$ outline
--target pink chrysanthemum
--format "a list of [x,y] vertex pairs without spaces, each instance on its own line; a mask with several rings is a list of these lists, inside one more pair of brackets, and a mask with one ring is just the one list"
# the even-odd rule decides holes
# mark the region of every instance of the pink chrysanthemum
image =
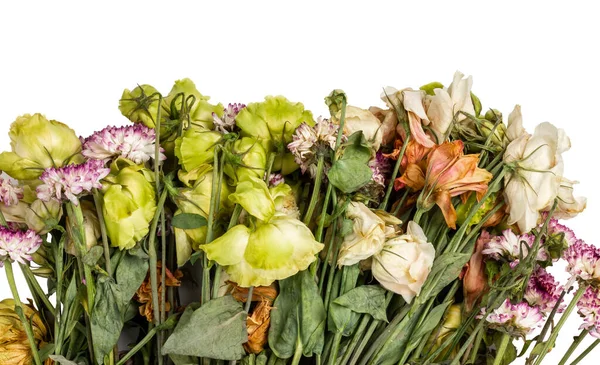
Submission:
[[321,154],[324,154],[331,149],[335,149],[336,142],[339,126],[326,119],[319,117],[314,127],[310,127],[307,123],[302,123],[296,130],[292,136],[293,140],[287,147],[294,156],[295,161],[301,168],[302,174],[308,170],[311,176],[315,176],[316,172],[317,157]]
[[23,231],[14,230],[4,227],[0,227],[0,267],[3,267],[4,261],[8,259],[12,262],[18,262],[22,264],[32,260],[32,254],[35,253],[40,246],[42,241],[35,231],[31,230]]
[[36,190],[38,198],[44,201],[48,201],[53,198],[59,200],[70,200],[73,204],[78,205],[79,203],[78,197],[84,193],[90,193],[93,188],[102,188],[101,180],[109,174],[110,169],[104,167],[104,162],[100,160],[89,160],[82,164],[74,165],[70,165],[58,168],[47,168],[39,178],[44,182]]
[[563,256],[567,262],[566,270],[570,273],[572,277],[585,281],[596,283],[600,280],[600,249],[581,240],[580,239],[565,251]]
[[[486,244],[482,253],[487,256],[491,257],[496,260],[504,259],[511,263],[515,263],[520,259],[521,253],[526,257],[530,248],[533,246],[535,238],[533,235],[525,234],[518,236],[512,230],[508,229],[503,232],[502,236],[495,236]],[[536,259],[539,261],[545,261],[548,259],[548,255],[544,248],[540,247],[538,251]]]
[[388,161],[381,152],[377,152],[376,157],[369,162],[369,166],[373,174],[372,177],[372,182],[377,185],[384,187],[386,186],[385,181],[386,183],[386,174],[389,173],[390,165]]
[[596,338],[600,338],[600,289],[589,286],[586,290],[584,294],[578,302],[577,304],[578,312],[583,319],[583,323],[580,327],[580,330],[587,329],[590,335]]
[[23,196],[23,189],[15,183],[9,179],[0,176],[0,202],[7,206],[16,205]]
[[562,236],[568,246],[570,246],[577,242],[577,238],[572,230],[564,225],[560,224],[558,220],[553,218],[550,221],[548,225],[548,230],[547,232],[549,236],[554,237]]
[[523,302],[516,304],[512,304],[507,298],[500,307],[493,311],[487,316],[486,321],[490,323],[490,327],[502,330],[516,337],[524,337],[533,331],[542,324],[543,316],[538,307],[532,307],[527,302]]
[[[154,130],[140,123],[121,127],[108,127],[91,135],[83,141],[82,154],[87,158],[106,161],[116,157],[124,157],[139,165],[155,157],[155,147],[156,139]],[[160,160],[165,160],[166,156],[161,152],[165,152],[161,149]]]
[[[563,288],[554,278],[554,277],[543,268],[539,267],[531,276],[525,293],[524,298],[530,305],[539,307],[542,312],[547,313],[551,312],[558,302]],[[559,304],[558,313],[562,313],[566,307],[562,303]]]
[[268,179],[269,187],[275,187],[285,182],[284,179],[284,178],[281,174],[277,173],[271,173]]
[[231,103],[224,109],[224,113],[223,117],[220,117],[215,113],[212,114],[215,127],[217,130],[225,134],[226,134],[234,130],[235,124],[235,119],[241,110],[247,106],[241,103]]

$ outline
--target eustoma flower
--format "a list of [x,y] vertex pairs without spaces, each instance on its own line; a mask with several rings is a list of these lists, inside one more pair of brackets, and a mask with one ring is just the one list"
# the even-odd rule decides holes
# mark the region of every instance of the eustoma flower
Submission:
[[368,258],[382,250],[386,239],[385,232],[385,222],[361,202],[351,202],[346,209],[346,218],[353,220],[353,228],[352,232],[346,235],[340,249],[338,259],[338,265],[352,265]]
[[399,178],[400,182],[415,190],[422,190],[420,198],[420,204],[423,209],[430,209],[435,203],[439,206],[449,227],[456,228],[457,214],[450,198],[470,192],[475,192],[478,198],[482,197],[487,190],[492,174],[476,166],[479,158],[477,154],[464,155],[464,146],[462,141],[458,140],[453,142],[446,142],[433,148],[427,157],[426,166],[419,164],[412,164],[408,165],[403,175]]
[[6,206],[12,206],[18,204],[19,200],[23,198],[23,189],[10,179],[6,178],[0,176],[0,202]]
[[578,312],[582,318],[583,316],[584,322],[579,328],[589,330],[590,335],[596,338],[600,338],[600,289],[589,286],[577,304]]
[[531,276],[525,292],[524,299],[532,306],[538,306],[543,313],[549,313],[557,305],[559,305],[558,312],[559,313],[563,312],[565,307],[562,303],[558,303],[563,287],[556,282],[553,276],[540,266]]
[[100,180],[107,176],[111,169],[103,167],[104,163],[98,160],[89,160],[83,164],[73,165],[68,165],[63,167],[46,169],[40,178],[44,183],[36,188],[38,198],[44,201],[48,201],[53,198],[60,201],[69,199],[75,205],[79,204],[79,196],[85,193],[90,193],[95,188],[102,188]]
[[[500,330],[509,334],[512,336],[523,337],[532,332],[542,324],[543,316],[538,307],[529,306],[525,301],[517,304],[512,304],[508,299],[503,302],[501,306],[493,311],[486,317],[486,321],[490,323],[490,327]],[[482,308],[482,312],[486,311]]]
[[12,262],[17,262],[24,264],[32,260],[32,254],[36,252],[40,246],[42,242],[41,238],[33,230],[21,231],[14,231],[8,228],[0,226],[0,267],[3,267],[3,262],[7,259]]
[[[106,161],[116,157],[122,157],[130,160],[137,164],[142,164],[154,158],[155,154],[155,131],[142,124],[136,124],[134,125],[119,127],[107,127],[85,139],[82,146],[82,154],[87,158]],[[166,158],[161,149],[160,160],[165,160]]]
[[[510,263],[515,263],[519,260],[522,252],[524,258],[527,256],[534,243],[535,237],[529,234],[516,235],[512,230],[508,229],[503,231],[502,236],[496,236],[492,238],[486,243],[482,252],[485,256],[490,256],[496,260],[504,259]],[[548,259],[548,255],[543,247],[538,250],[536,258],[539,261],[544,261]]]
[[408,304],[420,293],[421,289],[431,270],[435,256],[435,250],[433,246],[427,239],[421,227],[413,221],[408,223],[408,228],[406,234],[388,240],[377,254],[373,255],[373,260],[371,269],[374,276],[384,288],[401,295]]
[[[361,130],[366,140],[371,144],[371,147],[374,152],[378,151],[381,145],[383,136],[381,128],[381,123],[377,117],[367,110],[352,106],[346,106],[345,119],[343,133],[348,137]],[[333,123],[337,125],[340,123],[341,115],[341,109],[332,120]]]
[[231,103],[224,109],[224,113],[222,117],[219,117],[216,113],[212,113],[213,118],[213,122],[216,129],[222,133],[226,134],[234,130],[235,124],[235,119],[239,113],[247,105],[240,103]]

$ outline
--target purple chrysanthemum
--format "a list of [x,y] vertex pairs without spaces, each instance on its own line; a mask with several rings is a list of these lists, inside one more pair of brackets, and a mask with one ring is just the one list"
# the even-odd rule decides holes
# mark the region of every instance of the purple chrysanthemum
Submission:
[[[83,141],[82,150],[82,154],[91,159],[101,160],[105,162],[110,159],[117,157],[124,157],[139,165],[155,157],[155,148],[156,138],[154,129],[149,128],[141,123],[136,124],[122,127],[107,127],[93,134]],[[161,149],[160,160],[165,160],[166,156],[161,152],[165,152]]]
[[[533,246],[535,237],[530,234],[516,235],[512,230],[508,229],[502,232],[502,236],[495,236],[486,244],[482,253],[487,256],[491,257],[496,260],[500,260],[502,258],[513,264],[520,259],[521,251],[525,258],[528,254],[529,249]],[[538,251],[536,259],[539,261],[545,261],[548,259],[548,255],[544,248],[540,247]]]
[[277,173],[271,173],[268,179],[269,187],[275,187],[285,182],[284,179],[284,178],[281,174]]
[[566,269],[571,275],[571,276],[584,281],[593,282],[598,282],[600,279],[600,249],[581,240],[580,239],[565,251],[563,255],[567,263]]
[[68,199],[75,205],[79,204],[78,197],[84,193],[90,193],[93,188],[102,188],[101,180],[109,174],[110,169],[104,167],[104,162],[101,160],[95,160],[91,159],[82,164],[74,165],[69,165],[58,168],[47,168],[39,178],[44,182],[36,190],[38,198],[44,201],[48,201],[51,199],[64,200]]
[[554,237],[562,236],[568,246],[570,246],[577,242],[577,238],[572,230],[564,225],[560,224],[558,220],[553,218],[549,221],[548,228],[547,232],[549,236]]
[[22,264],[32,260],[32,254],[35,253],[40,246],[42,241],[35,231],[31,230],[23,231],[14,230],[4,227],[0,227],[0,267],[3,267],[4,261],[8,259],[12,262],[18,262]]
[[[561,293],[563,288],[554,278],[554,277],[543,268],[539,267],[531,276],[525,293],[524,298],[530,305],[539,307],[542,312],[547,313],[551,312],[553,308],[557,305]],[[562,303],[559,304],[558,313],[562,313],[565,307]]]
[[502,330],[516,337],[524,337],[533,331],[542,324],[543,316],[538,307],[532,307],[527,302],[523,302],[516,304],[512,304],[507,298],[498,309],[493,311],[486,317],[486,321],[490,323],[490,327]]
[[372,177],[372,182],[380,186],[385,187],[386,178],[386,174],[388,174],[390,170],[390,165],[388,159],[384,157],[382,152],[377,152],[376,157],[369,162],[369,166],[373,174]]
[[312,127],[305,123],[300,124],[292,136],[293,141],[289,143],[287,147],[294,156],[295,161],[300,167],[303,174],[308,170],[311,176],[315,176],[318,156],[325,153],[331,149],[335,149],[336,142],[339,126],[319,116],[315,125]]
[[215,113],[212,114],[215,127],[217,130],[225,134],[226,134],[234,130],[235,124],[235,119],[241,110],[247,106],[241,103],[231,103],[224,109],[224,113],[223,117],[220,117]]
[[6,178],[0,177],[0,202],[7,206],[16,205],[23,196],[23,189],[11,180]]
[[583,323],[580,327],[581,330],[585,329],[589,330],[590,335],[596,338],[600,338],[600,289],[589,286],[586,290],[584,294],[578,302],[577,304],[578,312],[583,319]]

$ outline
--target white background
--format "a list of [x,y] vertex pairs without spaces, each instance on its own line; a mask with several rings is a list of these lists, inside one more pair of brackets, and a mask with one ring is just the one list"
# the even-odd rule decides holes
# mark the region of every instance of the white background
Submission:
[[[9,149],[7,132],[12,121],[20,114],[39,112],[68,124],[84,136],[107,125],[121,125],[127,123],[117,108],[122,89],[148,82],[166,94],[175,79],[191,77],[201,92],[222,103],[259,101],[267,94],[282,94],[294,101],[301,101],[317,115],[328,112],[321,100],[334,88],[346,90],[351,104],[364,107],[382,104],[378,97],[383,86],[416,87],[435,80],[448,85],[456,69],[474,76],[473,90],[481,99],[485,108],[495,107],[507,115],[517,103],[522,105],[526,127],[531,131],[538,122],[549,121],[567,130],[572,142],[572,150],[565,155],[567,178],[581,180],[576,192],[588,197],[588,209],[583,215],[569,222],[579,237],[596,244],[599,212],[598,174],[600,73],[598,9],[590,2],[532,3],[503,1],[496,5],[485,2],[365,2],[355,5],[348,2],[324,3],[271,1],[215,3],[130,1],[86,3],[14,1],[0,4],[0,151]],[[558,350],[548,357],[546,364],[557,364],[581,322],[575,314],[559,338]],[[2,271],[0,275],[0,298],[9,297],[10,293]],[[25,281],[19,280],[23,296],[27,295]],[[596,363],[590,357],[585,364]]]

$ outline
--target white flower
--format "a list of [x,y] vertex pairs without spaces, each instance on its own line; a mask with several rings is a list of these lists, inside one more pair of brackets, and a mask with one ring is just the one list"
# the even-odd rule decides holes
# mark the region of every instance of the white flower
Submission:
[[42,239],[33,230],[21,231],[14,231],[8,228],[0,226],[0,267],[3,267],[3,263],[6,259],[12,262],[16,261],[22,264],[32,260],[32,254],[36,252],[42,243]]
[[[346,110],[344,128],[344,135],[349,136],[358,131],[362,131],[364,136],[371,144],[373,151],[378,151],[382,143],[383,133],[381,129],[381,122],[374,114],[367,110],[352,106],[347,106]],[[340,110],[332,121],[336,124],[339,124],[341,114]]]
[[511,169],[505,178],[505,197],[508,204],[509,219],[508,224],[517,224],[521,232],[529,232],[538,222],[541,211],[552,205],[559,192],[559,188],[563,173],[563,164],[562,153],[570,149],[570,142],[564,131],[547,122],[537,126],[533,135],[523,134],[509,144],[503,157],[505,162]]
[[355,264],[370,257],[382,249],[385,241],[385,222],[361,202],[351,202],[347,208],[346,213],[346,217],[354,221],[352,232],[345,236],[338,257],[338,265],[342,265],[346,266]]
[[[513,336],[525,337],[525,335],[530,333],[533,331],[543,323],[543,316],[538,307],[531,307],[525,301],[514,305],[507,299],[506,299],[501,306],[487,316],[486,321],[490,323],[490,327],[503,330]],[[484,308],[481,312],[485,312]]]
[[526,134],[526,130],[523,126],[523,122],[522,118],[521,107],[520,105],[516,105],[511,113],[509,114],[507,127],[505,135],[510,143],[511,142],[525,134]]
[[[530,234],[516,235],[512,230],[508,229],[502,232],[502,236],[496,236],[492,238],[486,243],[482,252],[483,255],[490,256],[496,260],[503,258],[510,262],[514,262],[520,259],[521,251],[526,258],[529,250],[533,245],[536,238]],[[541,246],[537,254],[536,260],[541,261],[546,261],[548,257],[546,250]]]
[[419,225],[412,221],[408,225],[407,233],[398,237],[388,240],[381,251],[373,256],[372,266],[371,267],[373,275],[383,287],[393,292],[401,295],[408,304],[420,293],[421,289],[431,270],[435,256],[435,250],[432,244],[427,241],[427,238]]
[[427,95],[425,103],[428,106],[426,110],[428,118],[431,123],[431,128],[435,133],[441,144],[456,114],[457,123],[467,118],[458,112],[462,112],[470,114],[474,116],[475,112],[471,97],[472,77],[463,78],[465,75],[458,71],[454,75],[453,81],[450,85],[447,90],[438,88],[433,90],[435,95]]
[[0,203],[2,203],[6,206],[11,206],[19,204],[19,200],[23,198],[23,188],[19,186],[16,182],[7,177],[0,176]]
[[[573,193],[573,185],[579,183],[576,181],[572,181],[564,177],[560,178],[560,185],[558,191],[558,204],[556,209],[553,214],[553,217],[560,219],[567,219],[572,218],[579,214],[586,208],[587,200],[585,197],[575,197]],[[548,211],[551,207],[547,207]]]

